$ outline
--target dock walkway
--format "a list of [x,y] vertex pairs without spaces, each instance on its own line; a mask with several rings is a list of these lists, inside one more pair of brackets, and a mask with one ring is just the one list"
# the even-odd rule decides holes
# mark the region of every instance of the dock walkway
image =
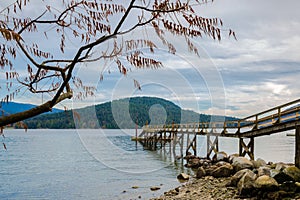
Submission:
[[202,135],[207,136],[207,157],[211,157],[211,153],[217,153],[219,149],[219,144],[218,137],[230,137],[239,139],[239,154],[242,156],[248,155],[250,159],[254,159],[254,139],[261,136],[274,134],[280,132],[295,129],[295,144],[296,148],[295,157],[295,164],[300,168],[300,99],[297,100],[275,107],[253,115],[235,121],[213,122],[199,122],[184,124],[144,125],[141,135],[133,139],[141,142],[143,145],[155,148],[158,144],[162,145],[172,141],[174,150],[179,144],[181,155],[178,156],[183,156],[183,146],[186,145],[186,155],[190,153],[197,155],[197,136]]

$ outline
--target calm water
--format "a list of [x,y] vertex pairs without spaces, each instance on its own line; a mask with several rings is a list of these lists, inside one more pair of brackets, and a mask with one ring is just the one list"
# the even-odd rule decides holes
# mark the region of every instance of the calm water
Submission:
[[[7,145],[8,151],[0,149],[0,199],[137,199],[140,195],[142,200],[159,195],[166,191],[181,184],[175,178],[182,170],[181,163],[174,163],[169,155],[159,151],[155,152],[145,151],[141,145],[131,141],[129,134],[133,135],[135,131],[105,130],[30,130],[26,133],[22,130],[5,130],[6,137],[4,141]],[[255,144],[256,157],[261,157],[268,161],[275,161],[294,162],[294,137],[287,137],[285,133],[256,139]],[[238,140],[232,139],[221,139],[219,143],[222,150],[235,154],[238,150]],[[204,137],[198,139],[198,153],[205,155],[206,148],[205,144],[206,140]],[[153,192],[148,189],[152,186],[160,186],[161,190]],[[134,190],[132,186],[139,186]]]

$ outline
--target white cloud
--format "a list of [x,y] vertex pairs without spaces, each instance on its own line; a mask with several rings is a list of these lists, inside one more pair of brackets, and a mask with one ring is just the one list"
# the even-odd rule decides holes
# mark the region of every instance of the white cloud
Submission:
[[[299,14],[300,1],[294,0],[285,1],[273,0],[255,0],[251,1],[235,0],[220,0],[208,5],[199,7],[199,12],[205,16],[222,18],[225,25],[223,41],[219,42],[212,41],[206,38],[195,41],[200,47],[200,58],[189,54],[181,39],[170,38],[171,41],[179,46],[178,57],[163,52],[167,49],[159,47],[158,58],[164,61],[165,68],[156,70],[134,70],[125,77],[119,75],[117,68],[111,67],[112,74],[105,74],[103,83],[98,82],[101,63],[81,67],[83,76],[87,83],[98,85],[96,99],[90,98],[76,104],[80,107],[94,103],[98,103],[132,95],[146,95],[163,97],[179,104],[183,107],[206,113],[220,114],[225,113],[234,116],[246,116],[300,97],[300,89],[297,84],[300,74],[300,29]],[[228,39],[226,30],[230,27],[236,31],[238,40]],[[133,87],[133,79],[137,80],[144,86],[140,92]],[[226,108],[216,105],[212,107],[211,102],[213,98],[215,101],[226,102]],[[27,98],[34,102],[39,102],[35,99]],[[151,40],[151,31],[148,31],[149,36]],[[224,92],[226,95],[224,100]]]

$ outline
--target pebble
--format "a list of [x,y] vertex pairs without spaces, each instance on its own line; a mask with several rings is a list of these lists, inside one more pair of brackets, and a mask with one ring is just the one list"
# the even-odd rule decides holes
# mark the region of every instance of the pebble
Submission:
[[152,191],[160,190],[162,188],[155,186],[154,186],[149,189]]

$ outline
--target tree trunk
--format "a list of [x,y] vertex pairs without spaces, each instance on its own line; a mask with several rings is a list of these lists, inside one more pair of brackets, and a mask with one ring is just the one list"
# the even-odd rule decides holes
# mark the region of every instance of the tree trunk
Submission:
[[61,95],[59,97],[54,104],[52,101],[49,101],[41,105],[26,111],[10,115],[0,117],[0,127],[3,127],[7,125],[21,121],[38,115],[43,113],[51,111],[53,106],[54,106],[58,103],[68,98],[68,99],[72,98],[72,92],[68,92]]

